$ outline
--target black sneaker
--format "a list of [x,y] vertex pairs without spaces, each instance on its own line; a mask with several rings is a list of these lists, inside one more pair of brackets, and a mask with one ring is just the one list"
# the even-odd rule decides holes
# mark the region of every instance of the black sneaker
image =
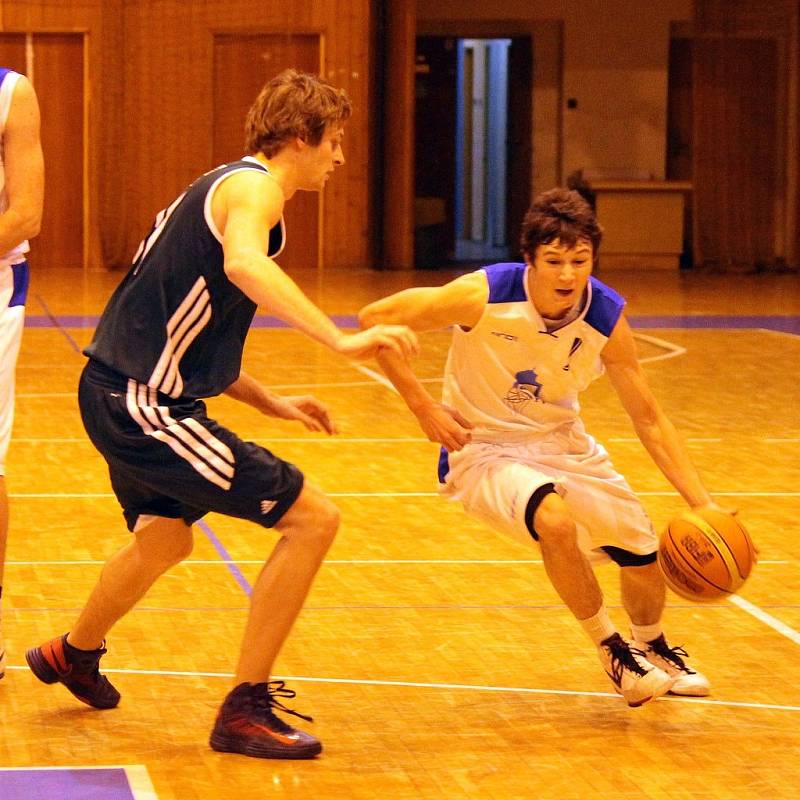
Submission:
[[623,695],[629,706],[636,707],[664,694],[671,688],[674,678],[647,660],[643,651],[632,647],[618,632],[601,642],[599,649],[600,659],[617,692]]
[[67,644],[67,633],[40,646],[27,651],[26,660],[34,675],[41,681],[47,684],[61,683],[79,700],[92,707],[99,709],[108,709],[116,707],[120,700],[120,694],[105,676],[101,675],[98,667],[100,658],[107,652],[105,648],[89,651],[82,651]]
[[220,709],[210,739],[210,745],[215,751],[236,753],[261,758],[292,759],[311,759],[321,752],[322,744],[318,739],[287,724],[273,713],[274,708],[312,722],[311,718],[285,708],[276,698],[295,698],[295,691],[285,688],[283,680],[256,684],[242,683],[229,693]]

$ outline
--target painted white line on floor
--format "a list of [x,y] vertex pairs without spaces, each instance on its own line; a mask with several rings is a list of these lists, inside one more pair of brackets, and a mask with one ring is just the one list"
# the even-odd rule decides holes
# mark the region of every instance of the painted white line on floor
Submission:
[[[324,492],[329,497],[397,498],[412,497],[440,497],[439,492]],[[101,498],[114,497],[113,493],[34,493],[17,492],[8,494],[10,498],[43,499],[66,498]],[[719,497],[800,497],[800,492],[769,492],[747,491],[737,492],[711,491],[712,495]],[[678,493],[674,491],[638,491],[634,493],[640,496],[661,497],[679,497]]]
[[778,619],[738,595],[733,595],[728,598],[729,602],[735,605],[739,608],[780,633],[795,643],[800,645],[800,633]]
[[[239,437],[249,441],[277,443],[308,443],[316,446],[322,444],[377,443],[430,443],[426,437],[345,437],[337,435],[329,438],[325,438],[309,436],[303,437],[265,437],[244,434]],[[90,440],[86,437],[34,438],[15,438],[13,443],[18,444],[24,443],[29,444],[80,443],[92,446]]]
[[[620,702],[624,699],[615,693],[500,686],[445,683],[333,678],[274,675],[271,679],[299,682],[348,685],[379,686],[389,687],[454,690],[493,693],[510,693],[555,696],[609,698]],[[722,707],[734,707],[755,709],[800,712],[800,706],[736,701],[713,700],[704,698],[678,697],[659,697],[658,702],[675,702]],[[103,668],[104,674],[202,678],[218,678],[228,680],[234,677],[233,673],[185,671],[121,669]],[[27,666],[7,666],[11,670],[28,670]]]
[[684,354],[688,351],[683,347],[660,338],[644,334],[634,331],[633,335],[635,339],[638,339],[663,348],[667,351],[662,354],[638,359],[640,363],[650,363],[670,359]]

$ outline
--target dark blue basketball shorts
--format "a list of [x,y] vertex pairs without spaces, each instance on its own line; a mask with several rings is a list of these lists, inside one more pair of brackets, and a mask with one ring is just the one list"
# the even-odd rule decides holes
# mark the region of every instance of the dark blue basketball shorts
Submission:
[[211,511],[255,522],[268,528],[275,525],[296,500],[303,486],[303,476],[299,469],[252,442],[246,442],[207,416],[205,404],[199,400],[170,398],[135,380],[121,376],[91,359],[82,373],[79,388],[79,403],[84,425],[91,440],[108,463],[112,486],[122,508],[129,530],[133,531],[140,516],[158,516],[185,520],[189,525]]

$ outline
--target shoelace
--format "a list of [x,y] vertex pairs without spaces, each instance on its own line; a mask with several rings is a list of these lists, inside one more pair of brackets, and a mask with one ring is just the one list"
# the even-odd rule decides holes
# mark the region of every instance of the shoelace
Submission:
[[652,650],[661,657],[673,663],[679,669],[688,673],[694,673],[683,661],[683,657],[689,657],[687,652],[682,646],[670,647],[662,637],[654,642],[649,643]]
[[620,686],[622,674],[625,668],[639,675],[646,675],[647,671],[638,661],[635,656],[645,657],[644,651],[629,646],[626,642],[619,640],[604,645],[609,651],[611,658],[612,679]]
[[264,684],[267,692],[256,694],[252,700],[254,708],[267,714],[273,723],[278,725],[279,729],[285,733],[290,732],[293,728],[272,713],[274,708],[302,719],[309,722],[313,722],[313,718],[285,707],[277,698],[291,699],[296,696],[296,692],[285,687],[285,681],[277,680]]

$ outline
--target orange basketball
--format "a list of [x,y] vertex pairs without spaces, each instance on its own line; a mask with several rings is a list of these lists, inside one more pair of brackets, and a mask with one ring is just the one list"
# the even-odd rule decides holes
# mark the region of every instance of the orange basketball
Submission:
[[756,549],[748,533],[739,520],[732,515],[710,509],[685,512],[670,522],[660,539],[658,554],[658,562],[669,588],[685,599],[701,602],[713,601],[739,590],[749,575],[757,560]]

